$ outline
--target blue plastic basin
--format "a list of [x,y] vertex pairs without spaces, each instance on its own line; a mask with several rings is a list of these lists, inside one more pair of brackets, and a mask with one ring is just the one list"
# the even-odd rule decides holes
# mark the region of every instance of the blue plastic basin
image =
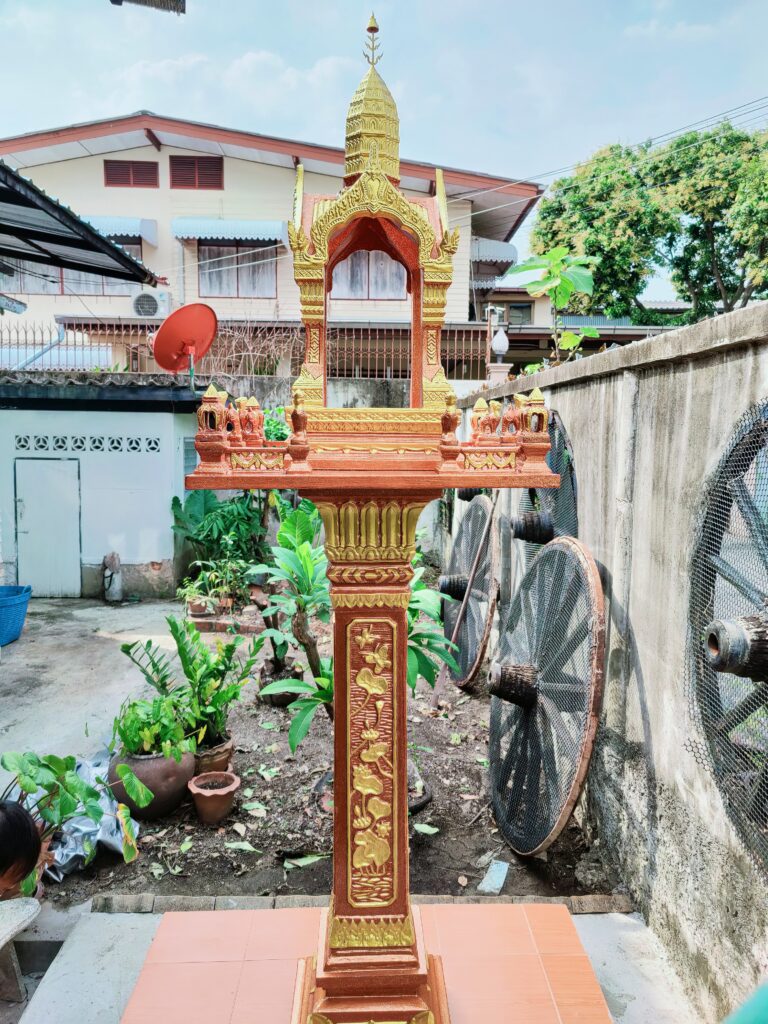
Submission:
[[0,646],[4,646],[18,639],[22,631],[32,590],[30,586],[0,586]]

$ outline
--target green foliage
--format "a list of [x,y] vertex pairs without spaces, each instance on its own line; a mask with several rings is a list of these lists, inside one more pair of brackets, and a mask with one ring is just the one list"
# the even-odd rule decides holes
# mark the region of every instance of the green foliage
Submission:
[[285,409],[281,406],[271,410],[265,410],[264,429],[265,436],[267,440],[286,440],[290,435],[290,431],[285,418]]
[[[444,663],[458,671],[453,655],[454,645],[445,638],[441,628],[442,616],[442,596],[425,585],[423,578],[424,568],[418,567],[411,584],[411,596],[407,612],[408,633],[407,684],[414,692],[419,677],[423,678],[434,687],[440,665]],[[297,694],[299,698],[290,706],[293,715],[289,731],[289,743],[293,753],[306,735],[319,708],[334,705],[333,659],[323,657],[314,684],[299,680],[282,680],[266,685],[260,692],[265,695],[285,693]]]
[[183,753],[196,749],[194,734],[194,722],[185,693],[173,693],[151,699],[125,700],[113,724],[113,732],[110,749],[115,750],[118,738],[124,751],[131,755],[161,754],[180,763]]
[[408,631],[407,684],[414,693],[419,677],[423,677],[430,686],[434,687],[441,664],[446,664],[455,671],[460,671],[452,653],[457,648],[444,635],[442,628],[442,595],[428,587],[423,580],[423,568],[417,568],[411,584],[411,596],[407,612]]
[[[88,783],[77,774],[75,756],[39,755],[33,752],[7,752],[0,757],[2,767],[13,774],[13,778],[0,796],[2,800],[9,799],[16,786],[21,790],[21,799],[38,824],[42,839],[46,840],[59,830],[72,818],[85,816],[98,825],[106,813],[100,803],[101,795],[111,787],[105,780],[98,778],[95,786]],[[123,857],[127,863],[137,856],[136,838],[128,810],[123,804],[118,804],[117,815],[123,837]],[[138,780],[128,766],[121,766],[118,771],[126,789],[139,806],[146,806],[153,797],[151,791]],[[36,869],[22,882],[22,893],[33,894],[37,880]],[[89,859],[96,853],[94,848],[89,854]]]
[[[595,256],[574,256],[570,254],[567,246],[561,245],[508,270],[508,275],[541,270],[539,279],[526,284],[527,291],[536,298],[546,294],[550,298],[553,314],[553,328],[552,335],[554,350],[553,355],[556,360],[561,360],[561,351],[567,351],[566,360],[577,352],[585,338],[598,338],[599,334],[594,327],[584,327],[577,333],[563,328],[562,314],[574,296],[591,296],[594,289],[594,278],[591,268],[600,262]],[[529,364],[524,373],[537,372],[529,367],[535,365],[537,371],[544,364]]]
[[[146,701],[135,701],[132,705],[143,705],[135,709],[130,705],[130,742],[134,744],[143,736],[150,745],[155,744],[159,734],[165,736],[170,723],[169,714],[175,714],[184,735],[195,735],[197,745],[212,746],[220,742],[226,732],[227,717],[232,704],[240,698],[243,687],[248,682],[258,654],[266,638],[263,634],[253,640],[243,661],[238,655],[245,638],[236,635],[225,641],[217,640],[214,650],[204,641],[193,623],[169,616],[166,621],[175,644],[183,675],[183,680],[177,679],[170,657],[150,640],[121,645],[121,650],[139,669],[147,682],[160,696],[173,701],[173,707]],[[154,725],[145,724],[146,734],[136,730],[139,719],[151,718],[156,711],[162,717]],[[168,738],[176,734],[168,731]],[[130,748],[128,752],[140,752]]]
[[264,611],[268,615],[279,611],[291,619],[297,610],[316,615],[324,621],[328,620],[330,612],[330,596],[327,575],[327,559],[323,550],[305,540],[298,543],[294,549],[277,546],[271,548],[274,565],[263,564],[254,567],[253,571],[266,573],[270,584],[285,584],[283,590],[273,594],[271,607]]
[[692,321],[712,314],[717,305],[728,311],[766,293],[766,228],[768,224],[765,159],[766,137],[724,124],[709,130],[684,134],[657,148],[614,145],[598,151],[571,176],[555,182],[548,197],[541,202],[531,244],[537,253],[562,245],[572,245],[579,253],[601,257],[600,274],[591,295],[582,295],[573,306],[581,311],[596,310],[616,317],[636,311],[641,322],[650,323],[640,297],[649,278],[659,269],[669,272],[679,298],[692,302]]
[[222,502],[210,491],[193,491],[186,498],[183,507],[177,497],[173,498],[171,508],[174,518],[173,531],[191,545],[200,560],[213,561],[232,559],[247,561],[263,558],[263,539],[265,532],[263,521],[263,503],[266,499],[263,492],[245,492],[239,496]]

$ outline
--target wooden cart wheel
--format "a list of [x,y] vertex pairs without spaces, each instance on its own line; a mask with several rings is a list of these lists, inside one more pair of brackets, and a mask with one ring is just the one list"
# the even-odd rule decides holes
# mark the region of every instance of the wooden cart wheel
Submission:
[[454,654],[460,672],[450,671],[451,678],[460,689],[471,689],[483,661],[491,629],[498,592],[500,555],[497,523],[494,517],[494,507],[487,495],[479,494],[471,500],[460,523],[451,552],[447,573],[439,578],[439,591],[454,599],[443,603],[444,634],[448,640],[452,639],[459,623],[455,641],[458,649]]
[[490,729],[490,769],[492,802],[499,829],[516,853],[530,856],[547,848],[561,832],[575,805],[588,770],[602,696],[605,631],[604,600],[597,567],[587,548],[573,537],[559,537],[544,546],[529,567],[501,625],[498,651],[491,665],[488,688],[492,695]]

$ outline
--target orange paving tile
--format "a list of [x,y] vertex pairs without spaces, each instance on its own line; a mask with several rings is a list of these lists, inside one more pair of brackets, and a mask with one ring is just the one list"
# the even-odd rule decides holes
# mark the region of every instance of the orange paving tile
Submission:
[[[610,1024],[611,1018],[601,991],[566,908],[558,905],[421,905],[421,912],[428,951],[442,955],[452,1024]],[[314,954],[321,913],[317,907],[295,910],[169,913],[163,919],[121,1022],[126,1024],[244,1024],[289,1024],[298,958]]]

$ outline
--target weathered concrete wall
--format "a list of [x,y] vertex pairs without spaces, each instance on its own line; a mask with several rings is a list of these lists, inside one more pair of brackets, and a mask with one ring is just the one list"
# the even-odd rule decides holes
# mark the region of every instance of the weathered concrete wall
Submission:
[[[690,557],[705,481],[715,466],[739,417],[755,402],[768,396],[768,307],[768,303],[587,359],[494,390],[497,396],[541,386],[549,405],[559,412],[572,445],[578,486],[579,537],[588,545],[600,567],[609,613],[605,693],[597,742],[589,777],[588,803],[603,845],[613,852],[625,882],[650,923],[671,952],[678,970],[705,1021],[718,1021],[755,987],[768,966],[768,888],[738,841],[715,783],[686,748],[686,740],[701,738],[688,710],[685,687]],[[519,572],[519,560],[511,558],[511,573]]]

